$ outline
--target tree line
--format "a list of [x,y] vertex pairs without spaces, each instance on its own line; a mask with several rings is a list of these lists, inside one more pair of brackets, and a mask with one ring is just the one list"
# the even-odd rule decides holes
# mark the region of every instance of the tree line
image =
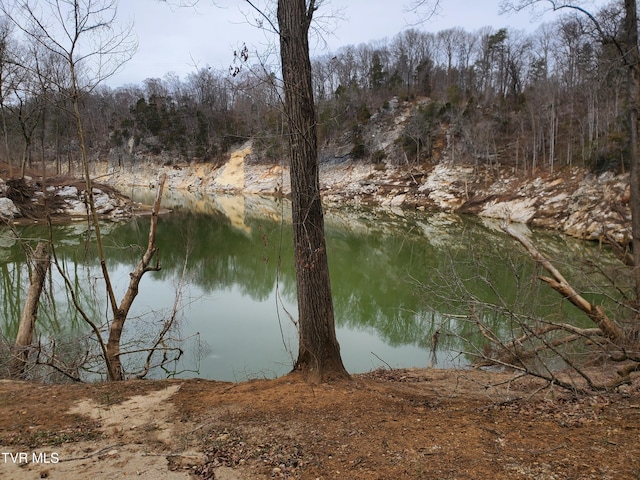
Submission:
[[[578,12],[566,14],[530,33],[509,28],[486,27],[472,33],[456,27],[433,33],[411,28],[391,38],[345,47],[312,59],[312,84],[318,119],[318,137],[320,148],[345,139],[352,145],[351,157],[379,161],[385,157],[362,133],[372,116],[391,111],[394,105],[407,101],[412,107],[391,162],[437,162],[437,151],[446,147],[452,160],[511,165],[525,173],[577,164],[598,170],[628,168],[628,129],[625,110],[626,71],[612,42],[602,40],[622,35],[622,7],[616,2],[594,14],[609,37],[595,30],[593,23]],[[203,67],[181,79],[174,73],[146,80],[140,85],[127,85],[116,88],[102,86],[80,92],[89,159],[103,159],[117,152],[118,161],[132,160],[136,152],[157,155],[164,161],[222,161],[230,147],[253,138],[257,158],[278,163],[286,155],[281,87],[276,70],[245,50],[236,55],[243,66],[224,71]],[[26,166],[53,163],[58,174],[67,171],[80,154],[68,96],[60,90],[65,72],[56,57],[35,50],[39,47],[17,33],[7,20],[0,22],[0,111],[3,140],[0,152],[13,171],[24,173]]]

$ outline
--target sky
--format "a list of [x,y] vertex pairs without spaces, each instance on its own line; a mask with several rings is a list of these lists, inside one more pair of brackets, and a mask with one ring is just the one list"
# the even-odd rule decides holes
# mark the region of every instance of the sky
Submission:
[[[200,68],[209,67],[226,71],[233,62],[233,52],[245,42],[251,52],[266,52],[274,43],[276,38],[255,25],[256,15],[244,0],[214,0],[198,0],[195,7],[175,7],[180,0],[119,0],[118,21],[124,24],[132,23],[138,42],[137,54],[106,84],[113,88],[130,84],[139,85],[147,78],[164,78],[167,73],[172,72],[184,80],[188,74]],[[405,10],[411,0],[328,0],[316,13],[316,18],[323,14],[322,24],[327,33],[323,34],[324,42],[312,41],[312,56],[338,50],[341,46],[358,44],[392,37],[408,27],[434,32],[454,27],[461,27],[468,31],[475,31],[487,25],[496,29],[504,27],[534,31],[541,22],[557,19],[557,14],[548,13],[533,23],[530,11],[499,15],[499,0],[440,0],[441,11],[428,21],[416,26],[416,15]],[[340,11],[338,16],[330,16],[333,11]],[[255,0],[254,4],[266,3]]]

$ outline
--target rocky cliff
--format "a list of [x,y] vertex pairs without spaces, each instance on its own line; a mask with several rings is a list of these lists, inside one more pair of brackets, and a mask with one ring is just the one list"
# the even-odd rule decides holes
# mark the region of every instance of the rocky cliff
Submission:
[[[321,188],[326,204],[379,205],[393,208],[432,209],[471,214],[500,219],[508,218],[512,221],[560,231],[579,238],[627,243],[630,238],[630,219],[628,175],[608,172],[596,175],[583,169],[574,168],[529,177],[518,174],[507,168],[486,168],[442,162],[434,166],[421,166],[407,167],[376,164],[341,158],[331,158],[322,161],[320,171]],[[251,162],[251,147],[245,146],[231,154],[229,162],[219,167],[203,164],[166,166],[159,168],[153,163],[142,163],[129,171],[112,170],[109,178],[112,184],[123,191],[134,186],[153,187],[160,172],[167,174],[169,188],[208,192],[231,192],[268,195],[290,193],[287,165],[264,165]]]

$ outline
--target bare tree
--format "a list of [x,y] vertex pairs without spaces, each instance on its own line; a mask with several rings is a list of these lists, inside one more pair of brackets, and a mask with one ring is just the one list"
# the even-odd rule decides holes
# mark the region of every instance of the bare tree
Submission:
[[411,0],[405,8],[406,11],[415,13],[417,15],[417,19],[416,24],[424,22],[430,19],[439,13],[440,9],[440,0]]
[[624,0],[623,7],[624,13],[623,32],[621,36],[614,32],[608,32],[595,15],[578,2],[569,2],[550,0],[502,0],[501,5],[502,11],[519,11],[525,9],[530,9],[534,11],[546,5],[554,11],[563,10],[570,10],[578,12],[588,18],[603,42],[610,43],[616,46],[620,59],[627,71],[627,108],[629,135],[630,178],[630,204],[632,216],[632,248],[636,298],[636,302],[640,304],[640,161],[638,149],[638,116],[640,112],[640,52],[638,44],[638,31],[637,0]]
[[36,94],[34,86],[37,79],[28,72],[23,71],[23,75],[17,88],[14,89],[14,102],[9,108],[14,114],[18,121],[23,141],[23,150],[20,163],[20,167],[21,177],[24,178],[27,165],[31,165],[33,140],[34,133],[40,122],[42,117],[44,107],[42,98]]
[[14,58],[13,57],[16,50],[16,47],[11,36],[11,25],[9,21],[3,20],[0,24],[0,112],[2,124],[2,130],[4,142],[5,155],[9,168],[9,175],[13,176],[13,157],[9,143],[9,137],[7,121],[7,102],[9,97],[16,87],[17,75],[17,71]]
[[276,21],[250,0],[245,0],[262,18],[258,26],[268,26],[279,38],[284,95],[285,99],[284,111],[288,128],[294,246],[298,309],[299,349],[294,371],[301,371],[308,381],[321,382],[333,378],[349,378],[343,364],[335,331],[335,323],[324,228],[324,217],[320,194],[317,140],[317,122],[315,108],[309,47],[309,35],[315,13],[322,2],[314,0],[277,0]]
[[93,183],[90,174],[84,127],[80,108],[81,96],[92,91],[103,81],[113,75],[134,52],[136,45],[129,28],[119,31],[114,29],[117,10],[115,0],[48,0],[38,3],[21,0],[12,2],[2,0],[0,4],[0,9],[24,35],[49,54],[59,59],[65,67],[67,75],[49,78],[70,100],[72,116],[74,120],[85,184],[85,192],[107,296],[112,315],[108,341],[104,343],[97,325],[81,312],[96,334],[103,350],[108,380],[124,380],[121,360],[120,341],[127,316],[138,291],[140,280],[146,272],[160,268],[151,264],[156,253],[155,234],[162,184],[159,189],[152,217],[152,224],[147,249],[135,270],[131,273],[129,286],[121,302],[117,301],[106,260],[99,219],[93,196]]
[[[502,353],[507,352],[518,362],[534,356],[540,351],[551,351],[565,361],[571,369],[577,372],[586,383],[588,388],[594,390],[608,390],[630,381],[629,374],[640,370],[640,357],[638,349],[637,331],[633,329],[624,330],[620,325],[609,317],[602,306],[590,302],[571,285],[562,274],[535,246],[530,240],[505,222],[503,230],[523,245],[531,257],[551,275],[538,277],[586,315],[596,328],[589,329],[576,327],[567,323],[549,322],[538,328],[525,327],[523,335],[508,343],[494,341],[498,338],[481,328],[487,338],[500,346]],[[608,383],[595,382],[577,363],[571,362],[561,349],[561,347],[579,340],[586,340],[606,354],[608,359],[623,366],[618,370],[618,379]],[[562,386],[569,389],[576,389],[575,384],[563,383],[547,368],[547,379],[558,382]],[[541,344],[529,351],[518,348],[531,339],[541,340]],[[547,335],[560,331],[564,334],[552,340],[547,338]]]
[[630,153],[631,161],[630,182],[632,222],[632,238],[633,262],[636,291],[636,299],[640,304],[640,161],[638,149],[638,116],[640,112],[640,52],[638,44],[638,28],[637,5],[636,0],[624,0],[625,16],[625,40],[623,44],[622,57],[628,72],[628,111],[630,138]]
[[40,296],[50,267],[50,256],[47,250],[47,245],[40,241],[32,255],[33,265],[33,270],[30,275],[30,285],[23,309],[21,317],[12,355],[12,360],[10,368],[11,375],[17,377],[22,377],[24,373],[27,363],[29,354],[29,349],[33,340],[33,334],[40,300]]
[[[628,148],[631,166],[630,180],[632,223],[633,276],[635,287],[635,301],[620,301],[624,313],[617,318],[610,318],[603,307],[586,299],[537,248],[529,239],[505,223],[503,230],[524,246],[531,258],[549,274],[538,277],[588,317],[592,324],[590,328],[578,327],[567,322],[518,314],[492,285],[488,285],[500,300],[494,305],[483,303],[469,294],[469,319],[488,342],[486,349],[473,351],[472,355],[493,364],[507,366],[541,378],[570,390],[608,390],[630,381],[630,373],[640,370],[637,330],[638,306],[640,299],[640,163],[637,150],[640,101],[640,54],[638,46],[637,0],[623,1],[624,21],[620,22],[617,12],[607,11],[609,17],[599,18],[576,2],[545,0],[502,0],[502,11],[532,8],[538,15],[541,6],[550,6],[552,10],[571,9],[576,15],[563,24],[561,31],[570,51],[558,54],[556,68],[564,73],[553,89],[546,80],[549,56],[546,48],[539,63],[530,63],[538,70],[533,72],[546,88],[545,99],[551,98],[546,129],[538,128],[539,146],[534,133],[533,162],[538,149],[543,152],[545,141],[552,170],[558,133],[558,112],[555,98],[561,86],[568,92],[578,92],[587,79],[581,76],[590,70],[584,62],[588,63],[591,46],[587,41],[583,47],[580,36],[596,36],[603,45],[616,48],[618,57],[627,72]],[[508,92],[517,95],[525,72],[521,60],[526,57],[526,44],[510,45],[505,30],[485,37],[484,62],[487,86],[492,86],[501,96]],[[595,380],[584,367],[584,362],[576,362],[568,347],[574,344],[581,344],[581,352],[606,363],[619,365],[616,378],[605,381]],[[483,317],[487,310],[501,319],[500,324],[494,326]],[[418,8],[437,5],[426,0],[416,0],[411,7]],[[551,362],[559,362],[569,370],[561,375],[553,369]],[[599,268],[596,273],[610,279],[603,268]],[[466,289],[458,282],[463,297]],[[611,284],[617,289],[617,281]]]
[[304,373],[309,380],[320,381],[335,377],[344,378],[348,376],[341,359],[339,345],[335,334],[334,313],[325,240],[323,211],[320,197],[316,121],[311,75],[308,33],[317,5],[315,0],[279,0],[277,14],[285,98],[285,111],[289,126],[290,166],[296,278],[299,320],[299,349],[295,369]]

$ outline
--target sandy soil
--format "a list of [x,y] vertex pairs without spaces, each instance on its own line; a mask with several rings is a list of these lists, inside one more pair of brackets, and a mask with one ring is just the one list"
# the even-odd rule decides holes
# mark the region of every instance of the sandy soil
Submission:
[[280,478],[331,479],[635,479],[640,477],[640,378],[618,393],[574,398],[530,380],[516,380],[512,373],[491,373],[479,371],[385,370],[357,376],[346,382],[311,385],[294,376],[234,384],[204,380],[130,381],[114,384],[48,385],[8,381],[0,381],[0,479],[113,479],[126,478],[163,479],[214,478],[219,480]]

